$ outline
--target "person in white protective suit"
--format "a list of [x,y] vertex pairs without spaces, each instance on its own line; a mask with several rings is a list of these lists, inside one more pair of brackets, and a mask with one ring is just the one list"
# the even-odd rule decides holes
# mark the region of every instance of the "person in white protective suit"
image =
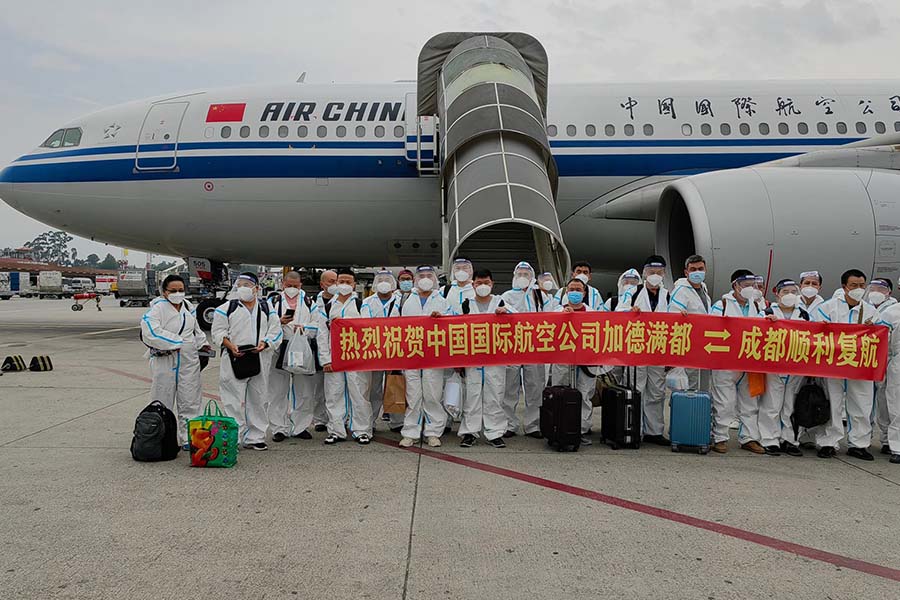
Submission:
[[[581,423],[581,445],[586,446],[592,445],[590,434],[592,426],[593,407],[591,400],[596,384],[596,378],[599,373],[599,367],[581,365],[577,366],[569,365],[552,365],[551,370],[551,382],[556,386],[560,385],[574,387],[582,396]],[[595,312],[586,302],[589,292],[589,286],[580,278],[574,278],[566,284],[566,303],[558,308],[556,312]]]
[[820,273],[814,270],[801,272],[798,282],[800,287],[801,307],[805,309],[812,319],[814,317],[816,309],[826,300],[820,295],[823,279]]
[[[280,321],[266,301],[258,299],[259,285],[257,274],[247,272],[240,274],[235,283],[236,299],[225,302],[215,310],[212,325],[212,343],[225,348],[220,365],[220,394],[225,414],[236,419],[240,428],[240,439],[243,447],[258,450],[268,450],[266,443],[269,365],[283,337]],[[261,370],[259,374],[243,379],[236,379],[229,356],[242,357],[246,351],[259,354]],[[253,347],[241,352],[240,347]]]
[[[512,437],[518,434],[520,425],[517,410],[520,396],[524,395],[524,431],[526,435],[537,439],[541,438],[539,418],[543,392],[546,382],[546,369],[544,365],[515,365],[506,367],[506,377],[503,404],[508,423],[504,437]],[[511,312],[520,313],[542,312],[547,305],[542,292],[535,287],[535,271],[528,262],[519,262],[513,272],[512,289],[503,293],[501,297],[505,305]]]
[[633,268],[629,268],[621,274],[617,282],[617,295],[608,297],[604,304],[605,311],[617,311],[619,306],[622,302],[631,298],[642,281],[641,276],[637,269]]
[[[465,369],[465,383],[466,393],[462,400],[462,414],[458,434],[461,438],[460,447],[472,447],[483,430],[488,444],[496,448],[505,448],[503,436],[507,430],[507,419],[502,404],[505,388],[506,366],[494,366],[470,367]],[[487,268],[474,272],[475,299],[465,299],[461,306],[461,314],[505,314],[511,312],[505,305],[501,297],[493,294],[493,281],[492,274]]]
[[[594,311],[602,311],[606,310],[605,304],[601,294],[598,290],[590,285],[592,274],[592,269],[590,264],[584,260],[574,263],[573,267],[572,278],[581,280],[587,287],[588,291],[584,302]],[[564,286],[556,292],[555,299],[558,305],[565,305],[567,302],[567,291]]]
[[[692,314],[709,314],[712,303],[705,283],[706,271],[705,259],[699,255],[692,255],[685,260],[684,267],[684,276],[675,281],[669,297],[669,313]],[[709,386],[709,374],[706,370],[701,374],[700,369],[687,369],[689,388],[695,390],[707,390]]]
[[325,373],[324,378],[326,405],[328,416],[328,435],[325,440],[325,444],[332,445],[347,439],[347,422],[352,436],[360,445],[367,445],[371,441],[373,421],[368,394],[369,376],[367,372],[359,371],[334,372],[332,369],[331,324],[333,320],[339,318],[346,319],[361,318],[362,303],[355,292],[356,280],[354,272],[347,267],[337,271],[337,293],[319,309],[315,312],[318,328],[316,337],[319,357]]
[[[636,368],[636,389],[641,392],[642,408],[642,442],[647,443],[669,446],[670,442],[665,436],[665,391],[666,370],[664,366],[648,366]],[[664,313],[669,311],[669,293],[662,284],[666,273],[666,262],[662,256],[654,255],[646,258],[642,271],[643,284],[631,290],[627,290],[620,298],[616,311],[649,312]]]
[[[270,401],[268,409],[269,426],[273,442],[280,442],[289,437],[307,440],[313,438],[308,430],[313,420],[315,385],[315,376],[294,374],[279,368],[278,359],[271,361],[269,377],[269,395]],[[299,272],[291,271],[284,276],[282,292],[271,295],[268,301],[279,319],[284,337],[278,352],[275,356],[283,359],[284,353],[294,335],[315,336],[316,326],[310,323],[312,301],[308,299],[302,288],[302,280]]]
[[[815,429],[815,437],[818,448],[817,455],[821,458],[831,458],[835,456],[841,440],[844,436],[843,411],[845,406],[848,423],[848,456],[867,461],[875,460],[868,449],[871,443],[872,427],[871,419],[874,397],[874,386],[873,381],[826,378],[825,382],[831,407],[831,418],[828,423]],[[882,323],[875,308],[863,299],[866,294],[866,277],[862,271],[851,269],[841,275],[841,294],[836,294],[818,307],[812,317],[816,321],[831,323],[874,324]]]
[[[783,452],[791,456],[803,456],[791,423],[791,419],[796,395],[805,380],[805,376],[766,373],[766,389],[759,402],[758,424],[760,435],[760,443],[768,455],[779,455]],[[782,320],[798,320],[811,321],[810,316],[802,305],[799,286],[794,280],[782,279],[773,288],[777,299],[764,312],[765,318],[771,321]]]
[[[390,316],[395,306],[399,306],[402,298],[396,293],[397,283],[390,270],[381,270],[374,276],[373,287],[375,293],[366,298],[362,303],[360,312],[363,318],[386,318]],[[384,381],[385,371],[360,372],[362,376],[368,379],[366,384],[370,404],[374,431],[375,423],[382,412],[384,393]]]
[[[327,432],[328,415],[325,406],[324,373],[319,363],[316,372],[312,377],[313,393],[313,424],[315,432]],[[319,282],[320,290],[315,299],[315,306],[319,309],[324,309],[324,305],[337,294],[337,272],[329,269],[321,273]],[[311,338],[311,345],[318,361],[317,342]],[[315,314],[315,307],[310,310]],[[316,322],[315,315],[311,321]]]
[[[410,447],[424,435],[426,443],[431,447],[441,446],[440,438],[444,431],[447,415],[442,404],[444,383],[444,369],[411,369],[404,371],[406,382],[406,409],[402,431],[401,447]],[[450,304],[438,291],[438,278],[433,268],[429,266],[421,266],[416,269],[414,282],[418,293],[410,295],[400,308],[399,304],[393,308],[394,316],[430,316],[435,318],[451,314]]]
[[[711,396],[713,407],[713,450],[718,453],[727,453],[727,442],[730,437],[729,428],[736,414],[740,424],[738,435],[741,448],[757,454],[764,454],[765,450],[759,442],[760,438],[758,424],[759,399],[750,395],[748,374],[740,371],[717,370],[712,372],[711,381]],[[715,303],[710,310],[711,315],[730,317],[743,317],[758,318],[762,316],[757,307],[758,291],[756,287],[756,276],[746,269],[738,269],[731,276],[732,290]]]
[[890,336],[889,357],[885,381],[882,386],[884,393],[884,409],[886,414],[884,422],[879,414],[879,425],[885,424],[886,431],[882,430],[881,443],[881,453],[889,455],[891,464],[900,464],[900,304],[893,304],[881,314],[882,323],[888,326],[891,331]]
[[451,269],[453,281],[442,287],[440,292],[443,297],[447,299],[453,314],[461,314],[461,306],[464,300],[476,298],[473,283],[474,268],[472,262],[465,258],[458,258],[453,261]]
[[183,449],[187,449],[187,420],[201,415],[202,389],[198,351],[209,351],[211,348],[204,333],[197,322],[195,310],[185,299],[185,283],[182,277],[175,275],[168,275],[161,285],[162,297],[154,300],[141,320],[141,339],[149,349],[147,353],[152,379],[150,394],[151,401],[158,401],[174,412],[178,422],[178,443]]
[[[877,424],[882,454],[890,454],[889,441],[890,416],[887,405],[886,388],[886,381],[875,381],[875,423]],[[872,279],[869,285],[864,300],[875,306],[880,319],[884,320],[884,316],[888,309],[899,302],[891,296],[893,288],[892,283],[887,279]]]
[[552,273],[546,272],[537,276],[537,286],[541,293],[541,297],[543,301],[542,312],[555,312],[559,306],[559,304],[556,299],[555,294],[559,287],[556,283],[555,279]]

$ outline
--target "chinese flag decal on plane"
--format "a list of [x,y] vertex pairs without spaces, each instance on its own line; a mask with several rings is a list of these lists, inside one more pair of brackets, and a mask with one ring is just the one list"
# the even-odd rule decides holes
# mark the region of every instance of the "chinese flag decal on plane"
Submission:
[[221,122],[237,122],[242,121],[246,105],[245,103],[227,103],[223,104],[210,104],[206,119],[206,123]]

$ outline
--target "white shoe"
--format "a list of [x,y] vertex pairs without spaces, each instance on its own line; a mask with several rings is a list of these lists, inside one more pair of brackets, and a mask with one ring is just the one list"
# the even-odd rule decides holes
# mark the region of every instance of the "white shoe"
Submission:
[[407,437],[403,437],[399,443],[399,446],[404,448],[408,448],[413,446],[414,445],[416,440]]
[[430,447],[440,447],[441,445],[441,441],[439,437],[430,436],[426,438],[427,445]]

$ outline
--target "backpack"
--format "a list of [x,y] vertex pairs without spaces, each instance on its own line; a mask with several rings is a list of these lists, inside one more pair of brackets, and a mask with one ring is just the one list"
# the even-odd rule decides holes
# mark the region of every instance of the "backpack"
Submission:
[[177,421],[174,413],[158,401],[154,401],[143,409],[136,418],[133,437],[130,449],[133,459],[137,461],[148,462],[165,461],[175,459],[179,450],[177,435]]
[[[324,309],[326,317],[326,326],[330,331],[330,325],[332,320],[330,316],[330,312],[333,305],[337,297],[335,296],[324,305]],[[362,301],[358,296],[354,297],[358,313],[361,315]]]
[[827,423],[831,417],[831,410],[830,403],[822,387],[809,379],[799,390],[796,396],[794,408],[791,418],[791,423],[796,437],[801,427],[809,429]]
[[[461,306],[462,312],[465,316],[470,313],[470,299],[467,298],[463,300]],[[499,302],[498,307],[503,307],[505,306],[502,298]]]
[[[613,312],[615,311],[619,303],[619,295],[614,295],[610,297],[610,311]],[[643,284],[639,284],[636,288],[632,296],[632,305],[633,307],[638,296],[644,288]]]

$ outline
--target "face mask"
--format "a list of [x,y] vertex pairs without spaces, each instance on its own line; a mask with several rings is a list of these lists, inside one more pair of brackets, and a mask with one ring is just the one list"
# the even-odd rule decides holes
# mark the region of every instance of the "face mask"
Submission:
[[326,293],[332,296],[336,295],[337,293],[338,287],[335,283],[331,285],[326,288]]
[[574,278],[579,280],[586,284],[588,283],[590,279],[589,275],[582,273],[581,274],[577,274]]
[[583,300],[584,294],[579,291],[568,291],[567,294],[568,303],[574,305],[580,304]]
[[653,287],[658,287],[662,284],[663,280],[663,276],[656,274],[652,274],[647,276],[646,280],[647,284]]
[[298,296],[300,292],[299,288],[292,287],[288,287],[284,289],[284,291],[285,295],[289,298],[294,298]]
[[623,286],[622,293],[631,292],[633,292],[637,287],[637,285],[633,284],[627,284]]
[[520,290],[524,289],[528,287],[530,283],[530,279],[526,277],[516,277],[513,282],[513,287]]
[[877,306],[884,302],[886,298],[885,294],[878,292],[870,292],[868,298],[869,302]]
[[740,290],[740,296],[746,300],[750,301],[756,299],[756,290],[751,287],[745,287]]
[[491,294],[492,289],[491,285],[483,284],[475,287],[475,293],[480,297],[486,297]]
[[795,307],[799,300],[799,295],[791,293],[787,293],[781,297],[780,303],[784,306],[791,307]]
[[348,284],[338,284],[337,287],[337,294],[340,296],[344,296],[348,295],[353,291],[353,287]]
[[857,289],[850,290],[847,294],[850,298],[858,302],[862,299],[865,294],[865,290],[862,288],[855,288]]
[[434,281],[428,277],[420,279],[417,283],[417,287],[422,291],[427,292],[433,289],[434,285]]
[[818,294],[818,289],[814,287],[810,286],[805,286],[800,291],[802,295],[807,298],[815,298]]
[[757,288],[753,288],[754,294],[754,299],[758,300],[763,298],[763,292]]
[[255,298],[255,293],[254,289],[250,287],[246,287],[242,286],[237,288],[237,294],[239,299],[243,302],[249,302]]
[[183,292],[173,292],[168,294],[167,298],[170,303],[175,304],[181,304],[185,299],[186,294]]
[[382,281],[375,285],[376,291],[380,294],[389,294],[392,290],[392,286],[390,282]]
[[688,273],[688,280],[692,283],[696,284],[700,284],[704,282],[705,278],[705,271],[696,271]]
[[546,291],[552,291],[554,288],[554,282],[551,280],[546,280],[541,283],[541,288]]
[[458,282],[462,283],[468,280],[469,276],[467,272],[462,270],[459,270],[454,273],[454,277]]
[[404,292],[409,292],[412,290],[413,286],[413,282],[410,280],[399,281],[399,289]]

